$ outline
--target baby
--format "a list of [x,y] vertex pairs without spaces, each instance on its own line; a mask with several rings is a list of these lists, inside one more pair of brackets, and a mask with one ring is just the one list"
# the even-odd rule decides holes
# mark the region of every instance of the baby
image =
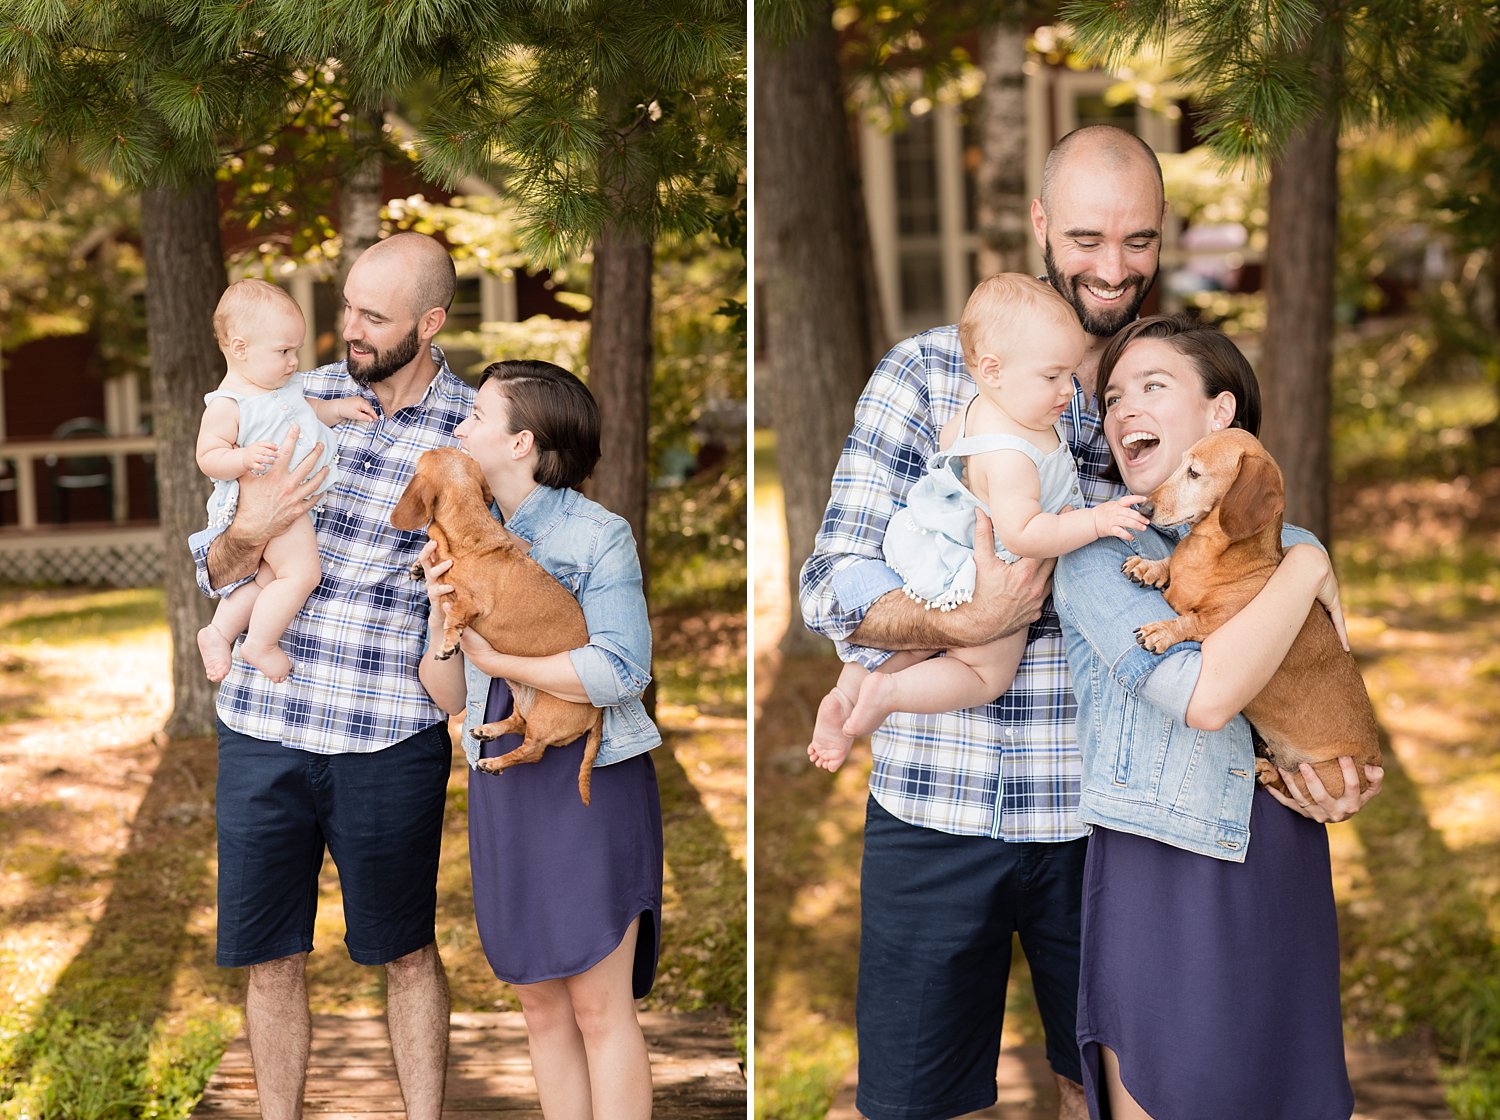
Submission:
[[[298,462],[320,445],[319,467],[331,466],[319,495],[334,485],[335,436],[329,427],[343,420],[376,421],[374,409],[359,396],[327,400],[303,398],[296,360],[305,332],[304,314],[285,291],[263,280],[247,279],[232,283],[220,299],[212,324],[228,369],[217,390],[207,395],[195,453],[199,468],[216,483],[208,505],[209,527],[229,525],[236,509],[240,476],[269,468],[290,425],[297,424],[300,434],[291,461]],[[234,642],[242,632],[246,635],[240,649],[241,658],[275,682],[286,680],[292,663],[278,645],[281,636],[322,577],[310,505],[308,516],[299,518],[286,532],[268,542],[256,578],[220,600],[211,623],[198,632],[198,645],[208,679],[217,682],[226,676],[232,664]]]
[[[1131,507],[1145,499],[1130,494],[1085,510],[1073,456],[1058,422],[1074,395],[1074,374],[1089,344],[1073,308],[1050,285],[1023,274],[999,274],[982,282],[967,301],[958,329],[966,366],[976,382],[977,396],[941,431],[938,451],[908,494],[908,504],[890,519],[882,547],[886,561],[903,579],[909,597],[945,611],[972,599],[976,572],[973,555],[976,506],[992,517],[998,554],[1005,559],[1057,557],[1108,534],[1128,540],[1148,519]],[[1026,628],[976,649],[953,649],[939,659],[929,651],[897,652],[873,673],[856,663],[845,664],[835,688],[820,703],[808,758],[830,772],[841,766],[855,738],[873,732],[892,712],[941,713],[990,703],[1009,687],[1026,648]]]

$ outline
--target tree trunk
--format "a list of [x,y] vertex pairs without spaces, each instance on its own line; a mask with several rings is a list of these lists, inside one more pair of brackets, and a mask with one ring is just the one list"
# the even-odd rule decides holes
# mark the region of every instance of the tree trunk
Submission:
[[204,394],[216,386],[223,367],[211,325],[214,309],[227,281],[221,248],[216,180],[210,173],[180,192],[170,188],[150,188],[142,192],[142,244],[147,280],[147,324],[160,515],[165,557],[165,597],[172,648],[173,710],[164,730],[173,739],[211,734],[214,726],[214,689],[205,678],[196,644],[196,632],[210,620],[211,604],[199,592],[185,542],[189,534],[203,527],[208,486],[196,466],[195,447]]
[[589,387],[598,402],[603,419],[600,462],[589,484],[590,497],[629,521],[645,562],[649,402],[653,362],[652,305],[653,246],[644,235],[612,223],[594,244],[589,349]]
[[1024,270],[1029,241],[1028,204],[1025,179],[1027,124],[1023,85],[1027,35],[1020,23],[1000,23],[984,33],[982,59],[984,78],[980,116],[981,163],[977,175],[977,212],[980,237],[979,270],[981,276]]
[[352,110],[348,129],[359,150],[359,159],[349,170],[340,186],[340,255],[337,280],[340,293],[351,266],[361,253],[380,239],[381,223],[383,161],[381,147],[384,112],[383,106],[378,105],[372,108]]
[[[601,176],[612,199],[615,215],[593,245],[589,350],[589,386],[602,415],[601,459],[586,489],[590,497],[627,520],[638,546],[645,592],[649,603],[650,574],[647,543],[648,433],[654,356],[653,323],[653,291],[654,246],[649,235],[620,215],[641,211],[656,185],[641,178],[640,168],[630,159],[629,145],[646,123],[636,120],[635,98],[624,88],[601,92],[601,100],[620,125],[619,147],[611,159],[601,160]],[[649,714],[654,715],[655,685],[642,697]]]
[[822,647],[797,620],[797,581],[827,504],[834,467],[852,425],[854,404],[873,366],[872,271],[861,266],[859,210],[853,203],[860,192],[846,117],[830,4],[814,5],[807,35],[782,47],[760,40],[755,70],[756,232],[757,294],[770,386],[770,403],[785,503],[793,620],[780,644],[788,654]]
[[1287,491],[1286,519],[1315,533],[1326,543],[1329,539],[1330,433],[1334,271],[1337,233],[1338,151],[1338,118],[1331,113],[1295,136],[1274,166],[1270,183],[1267,258],[1267,318],[1265,352],[1262,368],[1265,443],[1283,469]]

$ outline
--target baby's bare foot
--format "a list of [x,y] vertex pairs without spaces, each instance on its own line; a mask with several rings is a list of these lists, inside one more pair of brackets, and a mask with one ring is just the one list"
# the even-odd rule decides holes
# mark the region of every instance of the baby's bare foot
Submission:
[[232,664],[232,643],[210,624],[197,632],[197,642],[207,679],[212,682],[220,682],[227,674]]
[[866,677],[862,684],[854,707],[843,727],[843,733],[855,739],[873,733],[896,709],[890,698],[895,686],[893,674],[876,672]]
[[843,726],[854,706],[847,696],[837,688],[833,688],[821,701],[818,709],[812,740],[808,748],[808,757],[813,764],[830,772],[836,771],[849,754],[853,744],[853,738],[843,733]]
[[290,660],[277,645],[255,646],[248,638],[241,646],[241,656],[249,664],[261,672],[270,680],[278,683],[286,680],[292,669]]

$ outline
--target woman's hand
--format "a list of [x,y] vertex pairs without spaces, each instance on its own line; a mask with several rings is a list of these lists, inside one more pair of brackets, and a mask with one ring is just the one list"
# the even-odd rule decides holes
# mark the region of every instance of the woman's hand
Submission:
[[419,554],[418,559],[423,571],[426,589],[432,611],[432,618],[446,620],[444,597],[454,590],[454,585],[441,582],[440,577],[450,569],[453,562],[451,558],[436,563],[437,541],[429,540]]
[[1339,798],[1332,797],[1311,765],[1303,763],[1299,770],[1310,796],[1304,800],[1298,792],[1291,773],[1283,769],[1279,771],[1289,793],[1283,793],[1271,787],[1266,787],[1271,796],[1288,808],[1311,820],[1321,823],[1336,823],[1346,820],[1361,810],[1368,801],[1379,793],[1383,780],[1383,768],[1367,764],[1364,768],[1368,786],[1361,791],[1354,761],[1350,756],[1342,756],[1339,760],[1344,780],[1344,792]]

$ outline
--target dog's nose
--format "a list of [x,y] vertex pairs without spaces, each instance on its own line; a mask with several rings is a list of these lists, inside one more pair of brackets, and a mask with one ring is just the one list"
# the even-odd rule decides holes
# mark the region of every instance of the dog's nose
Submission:
[[1154,513],[1154,504],[1148,500],[1140,503],[1134,508],[1149,520],[1153,519]]

